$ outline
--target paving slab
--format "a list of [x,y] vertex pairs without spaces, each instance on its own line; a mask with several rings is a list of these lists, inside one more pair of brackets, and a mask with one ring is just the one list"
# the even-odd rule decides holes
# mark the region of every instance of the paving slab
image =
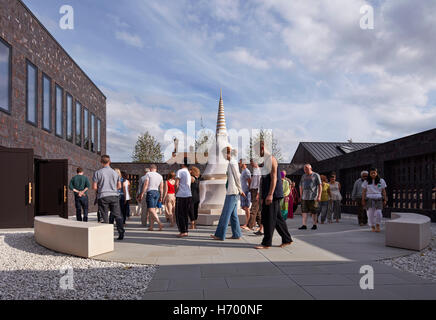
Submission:
[[[374,284],[378,286],[383,285],[410,284],[410,282],[393,274],[389,273],[374,273]],[[353,283],[359,283],[362,276],[363,275],[355,274],[344,274],[344,277],[351,279]]]
[[179,279],[173,279],[169,281],[168,291],[194,290],[211,289],[225,289],[229,287],[225,279],[226,278],[212,278],[190,279],[183,278]]
[[313,300],[313,297],[307,292],[303,289],[297,286],[291,287],[285,287],[281,288],[273,287],[260,288],[254,291],[253,288],[240,288],[218,289],[204,289],[204,298],[207,300],[256,300],[260,301],[267,300]]
[[173,291],[151,292],[146,292],[143,296],[143,300],[202,300],[204,297],[203,290],[194,290],[192,291]]
[[[177,229],[165,227],[161,232],[151,232],[140,225],[139,218],[133,217],[127,224],[125,241],[120,242],[116,241],[114,252],[96,257],[99,260],[117,261],[133,263],[155,264],[159,266],[145,294],[144,299],[196,300],[203,299],[227,300],[240,299],[262,300],[321,299],[413,299],[434,297],[435,283],[378,262],[377,260],[411,254],[410,250],[386,247],[384,243],[384,232],[377,234],[369,231],[368,227],[358,227],[356,218],[343,218],[339,224],[321,225],[318,231],[306,230],[297,230],[301,223],[301,216],[291,220],[287,220],[287,224],[294,241],[290,247],[280,248],[281,240],[276,232],[273,238],[273,247],[268,250],[255,250],[254,246],[260,244],[263,239],[249,232],[243,232],[243,237],[239,240],[213,241],[209,235],[214,233],[216,227],[201,226],[196,230],[190,232],[188,238],[177,239]],[[359,272],[362,265],[372,265],[375,273],[375,290],[362,290],[359,285],[361,276]],[[232,236],[229,227],[227,236]]]
[[296,286],[298,284],[286,276],[261,276],[256,276],[234,277],[225,277],[228,284],[229,288],[265,288],[269,287],[278,288],[286,288]]
[[165,279],[163,280],[162,280],[154,278],[153,279],[147,288],[147,292],[153,292],[158,291],[156,292],[163,291],[168,291],[170,280]]
[[289,275],[289,278],[301,286],[330,286],[353,285],[355,282],[348,278],[344,276],[337,274],[302,274],[298,275]]
[[328,286],[324,285],[322,286],[304,286],[303,288],[313,297],[318,300],[397,300],[402,298],[390,290],[382,286],[378,287],[373,290],[363,290],[358,286]]
[[383,290],[387,290],[393,294],[398,295],[401,299],[412,300],[436,300],[436,284],[424,285],[409,284],[407,285],[386,285],[382,286]]

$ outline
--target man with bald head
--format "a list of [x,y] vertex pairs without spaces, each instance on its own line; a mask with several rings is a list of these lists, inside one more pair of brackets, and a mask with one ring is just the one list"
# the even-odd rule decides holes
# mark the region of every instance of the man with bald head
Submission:
[[264,160],[261,172],[262,174],[260,185],[259,197],[262,205],[261,218],[261,222],[264,228],[264,237],[260,246],[256,246],[255,248],[260,250],[265,249],[269,249],[272,245],[274,230],[277,230],[282,240],[281,248],[291,245],[293,241],[288,229],[287,225],[281,214],[280,206],[280,202],[284,197],[282,179],[279,171],[277,159],[272,154],[268,145],[262,140],[255,146],[254,150],[259,153],[258,155]]
[[307,230],[307,224],[308,214],[312,214],[313,225],[312,230],[317,230],[317,217],[318,205],[321,200],[322,188],[322,182],[319,174],[312,171],[312,167],[309,163],[304,166],[304,173],[300,182],[300,193],[302,201],[301,206],[302,209],[303,223],[302,227],[298,228],[301,230]]

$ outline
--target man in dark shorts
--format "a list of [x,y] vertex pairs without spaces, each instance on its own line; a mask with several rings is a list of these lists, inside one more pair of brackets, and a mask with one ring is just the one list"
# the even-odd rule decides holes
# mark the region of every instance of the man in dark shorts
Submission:
[[163,178],[157,171],[157,167],[154,163],[150,167],[150,171],[146,174],[144,183],[139,199],[141,200],[146,196],[147,209],[147,213],[149,221],[149,226],[148,230],[153,232],[154,221],[159,225],[159,231],[163,230],[163,225],[160,221],[156,211],[159,202],[162,202],[163,190]]
[[97,194],[99,211],[102,216],[104,223],[108,223],[108,212],[110,211],[115,218],[117,228],[119,235],[118,240],[123,240],[125,231],[123,226],[124,224],[120,208],[120,203],[118,194],[118,190],[122,188],[120,177],[110,166],[110,157],[104,154],[101,158],[101,163],[103,168],[95,172],[93,179],[93,189],[97,191]]
[[318,207],[321,200],[322,190],[322,182],[319,174],[312,171],[312,168],[310,164],[306,164],[304,167],[304,173],[302,177],[300,183],[301,207],[303,219],[303,225],[298,229],[303,230],[307,230],[307,224],[308,214],[312,214],[313,225],[312,230],[317,230]]

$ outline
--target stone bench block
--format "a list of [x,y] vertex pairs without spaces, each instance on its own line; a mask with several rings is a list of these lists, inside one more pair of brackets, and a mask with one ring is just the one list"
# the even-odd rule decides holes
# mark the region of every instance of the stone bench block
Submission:
[[34,233],[36,242],[41,245],[47,248],[58,252],[72,255],[87,258],[114,251],[114,228],[112,224],[105,224],[86,222],[82,222],[64,219],[56,216],[41,216],[34,219]]
[[386,222],[385,230],[386,240],[386,246],[395,247],[419,251],[423,249],[429,245],[431,240],[431,221],[429,217],[423,215],[412,213],[391,213],[391,220]]

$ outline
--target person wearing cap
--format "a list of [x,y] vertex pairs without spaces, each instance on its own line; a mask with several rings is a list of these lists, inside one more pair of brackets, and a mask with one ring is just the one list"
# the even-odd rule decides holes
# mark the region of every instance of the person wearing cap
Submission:
[[368,171],[362,171],[361,174],[361,178],[357,179],[354,184],[352,194],[352,200],[357,202],[356,203],[357,207],[358,205],[358,222],[360,226],[365,226],[368,224],[368,220],[366,210],[362,203],[361,198],[362,200],[362,185],[368,178]]

